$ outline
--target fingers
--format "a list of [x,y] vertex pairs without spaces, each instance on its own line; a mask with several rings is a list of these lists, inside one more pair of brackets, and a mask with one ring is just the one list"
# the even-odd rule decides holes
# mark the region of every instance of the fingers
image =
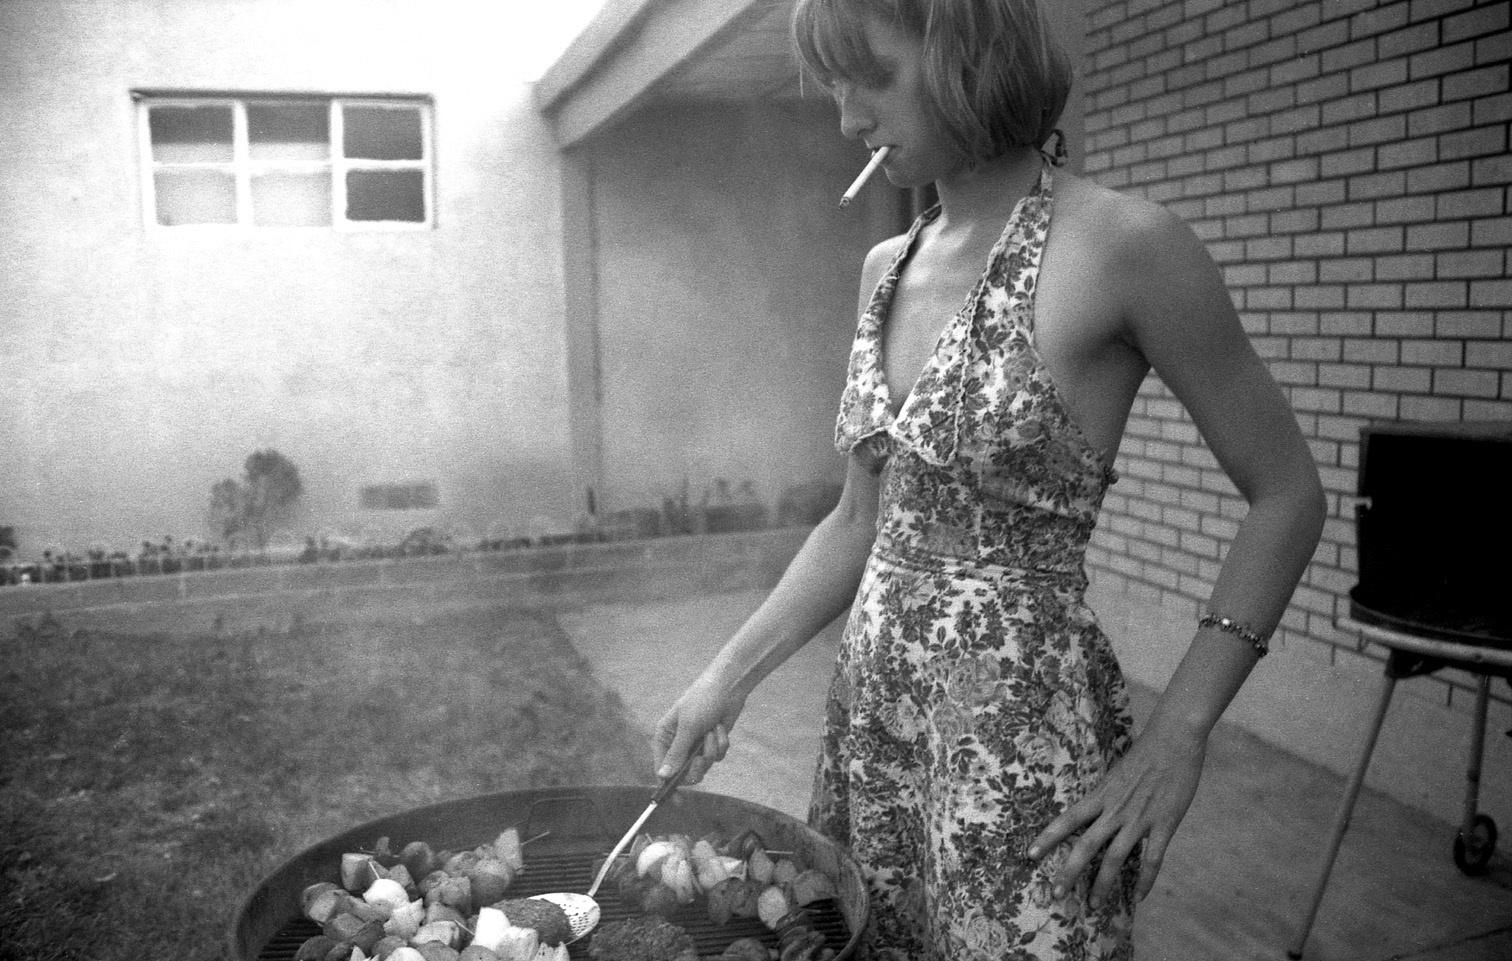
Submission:
[[1143,840],[1145,845],[1140,857],[1140,869],[1134,893],[1135,902],[1142,900],[1150,893],[1161,868],[1172,833],[1154,829],[1139,818],[1118,823],[1109,817],[1089,816],[1090,812],[1072,807],[1044,830],[1031,847],[1029,856],[1039,859],[1091,820],[1091,824],[1075,842],[1053,881],[1053,895],[1058,898],[1070,891],[1101,853],[1101,859],[1089,890],[1091,901],[1102,903],[1115,895],[1128,861]]
[[1142,856],[1140,873],[1135,893],[1135,902],[1143,900],[1153,889],[1154,884],[1162,865],[1171,835],[1152,832],[1147,841]]
[[727,730],[722,723],[706,734],[699,748],[699,755],[694,761],[684,779],[684,783],[695,784],[700,782],[713,764],[723,759],[728,752],[729,742]]
[[1094,793],[1069,807],[1049,824],[1033,841],[1027,853],[1030,858],[1040,860],[1061,844],[1076,838],[1053,883],[1053,896],[1059,898],[1069,892],[1101,853],[1102,860],[1089,893],[1094,900],[1103,900],[1109,896],[1126,860],[1143,835],[1132,822],[1121,825],[1108,816],[1099,794]]
[[[658,722],[652,738],[653,760],[655,768],[659,773],[668,766],[668,755],[674,743],[678,727],[677,714],[675,710],[669,710]],[[681,764],[681,758],[677,758],[677,763],[670,766],[672,771]]]
[[683,778],[683,784],[698,784],[712,765],[725,757],[729,747],[728,729],[722,722],[704,735],[702,740],[695,740],[690,727],[679,724],[669,714],[659,725],[654,739],[657,777],[671,777],[691,755],[695,755]]
[[[698,746],[686,733],[686,728],[676,730],[675,735],[665,749],[657,748],[660,755],[656,768],[656,776],[662,778],[671,777],[688,759]],[[702,772],[696,759],[684,777],[684,783],[696,783]]]
[[1053,893],[1056,898],[1062,897],[1075,886],[1078,880],[1101,851],[1106,847],[1117,825],[1111,825],[1105,820],[1099,820],[1089,827],[1072,846],[1069,854],[1061,866],[1059,874],[1054,880]]
[[1101,803],[1093,796],[1089,796],[1069,807],[1046,826],[1031,844],[1027,852],[1028,857],[1034,860],[1039,860],[1060,844],[1096,820],[1102,810]]
[[1141,833],[1132,825],[1125,825],[1104,850],[1102,860],[1092,884],[1090,893],[1093,902],[1104,902],[1113,895],[1118,884],[1126,861],[1140,841]]

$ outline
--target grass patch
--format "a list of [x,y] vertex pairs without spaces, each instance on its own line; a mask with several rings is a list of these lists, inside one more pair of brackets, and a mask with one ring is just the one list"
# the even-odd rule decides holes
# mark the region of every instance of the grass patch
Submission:
[[263,626],[181,633],[118,633],[75,627],[48,618],[24,623],[0,641],[5,696],[0,709],[0,959],[135,959],[147,955],[202,961],[221,957],[224,934],[241,899],[283,861],[309,845],[370,819],[434,802],[496,791],[578,784],[645,782],[650,758],[617,696],[603,690],[549,613],[493,608],[357,619],[333,606],[284,620],[276,630]]

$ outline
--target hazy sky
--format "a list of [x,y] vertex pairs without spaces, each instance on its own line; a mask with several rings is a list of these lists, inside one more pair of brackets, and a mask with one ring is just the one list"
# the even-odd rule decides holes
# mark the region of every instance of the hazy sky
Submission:
[[[519,66],[521,79],[535,80],[553,63],[571,41],[604,5],[606,0],[496,0],[492,3],[480,4],[480,9],[492,9],[491,13],[482,16],[496,18],[499,25],[497,35],[514,41],[510,46]],[[518,29],[522,22],[527,29]]]

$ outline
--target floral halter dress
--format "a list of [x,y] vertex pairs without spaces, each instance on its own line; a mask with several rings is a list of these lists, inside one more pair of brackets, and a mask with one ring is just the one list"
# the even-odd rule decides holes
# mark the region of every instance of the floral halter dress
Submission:
[[1131,858],[1110,902],[1093,906],[1088,899],[1091,870],[1061,899],[1051,893],[1067,844],[1036,865],[1024,856],[1030,842],[1051,819],[1095,785],[1131,743],[1131,721],[1124,682],[1111,648],[1084,599],[1083,554],[1114,471],[1072,420],[1033,344],[1034,289],[1052,210],[1051,171],[1047,165],[1033,191],[1019,202],[964,307],[948,323],[914,388],[894,417],[882,366],[882,333],[899,275],[936,207],[917,219],[859,321],[837,424],[837,446],[883,472],[876,540],[846,626],[832,684],[810,815],[811,825],[850,847],[867,872],[872,897],[867,957],[873,961],[1131,959],[1132,893],[1138,858]]

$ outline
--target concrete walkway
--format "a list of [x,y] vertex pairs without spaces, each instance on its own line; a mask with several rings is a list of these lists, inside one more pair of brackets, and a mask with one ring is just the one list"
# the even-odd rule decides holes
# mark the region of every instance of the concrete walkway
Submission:
[[[1139,961],[1267,961],[1287,958],[1343,788],[1343,779],[1225,724],[1212,737],[1202,788],[1172,846],[1155,890],[1141,906],[1136,937]],[[1310,961],[1509,961],[1512,957],[1512,865],[1498,854],[1488,875],[1468,879],[1451,863],[1453,828],[1368,789],[1361,796],[1304,956]],[[652,603],[591,605],[562,615],[560,621],[606,686],[618,692],[647,735],[671,701],[761,600],[761,593],[745,592]],[[805,815],[823,699],[839,634],[834,625],[768,679],[750,698],[726,759],[699,788],[752,800],[800,818]],[[1133,693],[1137,720],[1148,716],[1156,692],[1137,687]]]

